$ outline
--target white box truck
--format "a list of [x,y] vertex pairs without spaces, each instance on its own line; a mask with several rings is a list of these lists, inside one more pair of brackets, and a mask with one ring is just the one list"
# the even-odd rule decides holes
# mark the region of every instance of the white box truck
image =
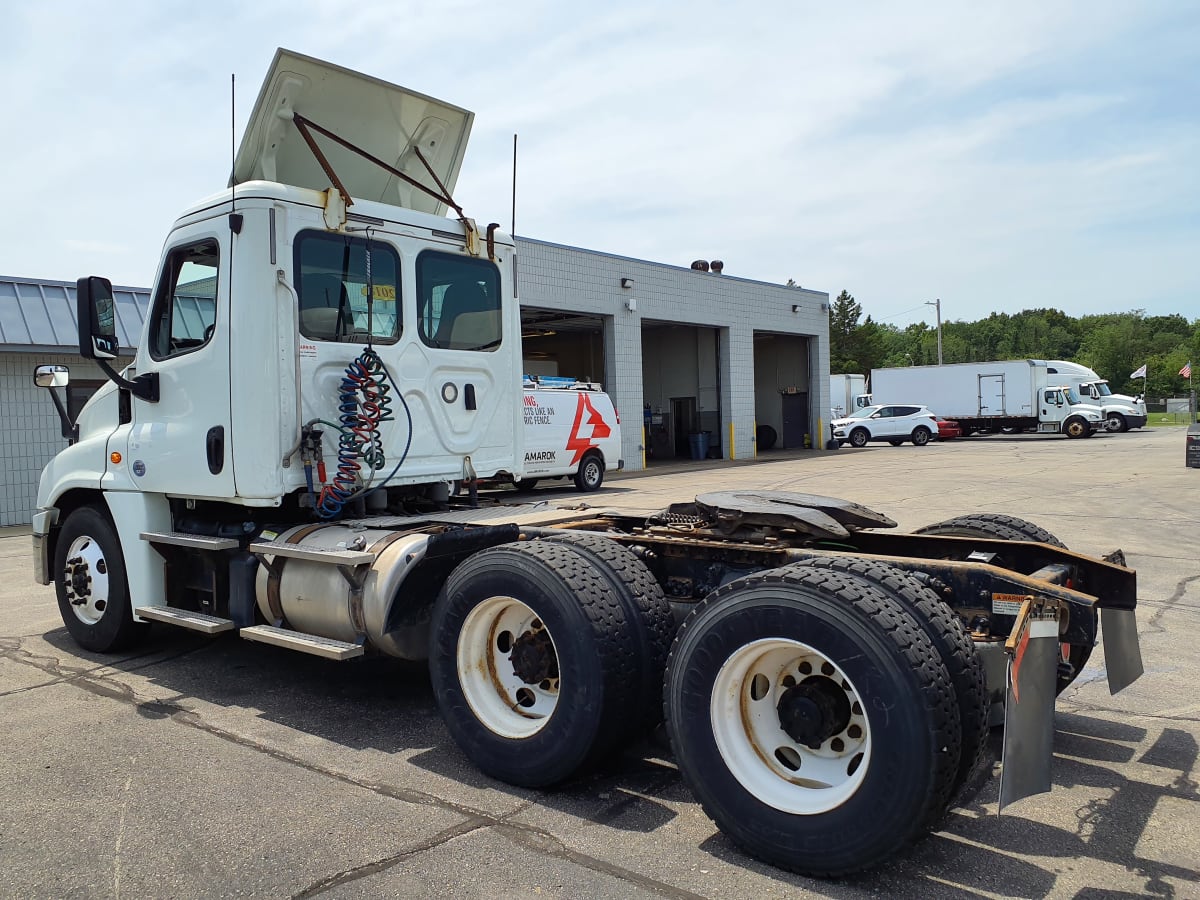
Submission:
[[1102,378],[1092,369],[1069,361],[1050,360],[1046,363],[1048,376],[1065,384],[1073,386],[1084,400],[1100,406],[1108,432],[1121,432],[1145,426],[1148,418],[1144,397],[1115,394],[1110,390],[1107,380]]
[[871,405],[871,397],[866,392],[866,376],[859,374],[830,374],[830,403],[831,419],[838,419],[849,415],[856,410]]
[[875,369],[871,373],[872,399],[877,404],[922,404],[938,416],[959,422],[965,435],[1004,430],[1061,433],[1073,438],[1087,437],[1104,428],[1104,420],[1099,407],[1082,401],[1074,389],[1047,375],[1046,363],[1036,360],[1005,361]]
[[[1136,577],[1117,552],[1100,559],[1069,552],[1037,526],[1008,516],[962,516],[902,535],[888,517],[846,500],[741,489],[634,515],[579,506],[491,505],[450,497],[449,483],[519,472],[526,452],[513,239],[491,225],[481,232],[451,197],[473,117],[466,110],[330,64],[280,50],[265,81],[234,167],[232,186],[187,209],[168,233],[134,362],[119,373],[112,284],[92,275],[76,285],[80,350],[110,378],[72,422],[55,394],[68,444],[43,470],[32,528],[35,578],[55,585],[60,615],[75,642],[93,652],[114,652],[145,639],[152,624],[241,638],[341,661],[376,653],[425,661],[447,731],[468,758],[496,779],[529,788],[555,784],[598,762],[664,718],[681,775],[722,830],[749,853],[791,870],[834,876],[879,864],[928,831],[975,770],[997,708],[1006,716],[1002,804],[1049,789],[1054,699],[1086,663],[1102,623],[1110,687],[1117,691],[1141,674],[1135,619]],[[70,381],[64,366],[41,366],[34,380],[53,392]]]

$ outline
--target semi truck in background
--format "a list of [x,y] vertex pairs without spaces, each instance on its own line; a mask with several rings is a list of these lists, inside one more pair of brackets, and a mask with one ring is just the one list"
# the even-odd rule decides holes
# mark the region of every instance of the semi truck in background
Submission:
[[830,402],[831,418],[836,419],[848,416],[856,410],[869,405],[871,401],[870,397],[866,392],[866,376],[859,374],[830,374]]
[[[473,116],[466,110],[319,60],[278,50],[235,160],[231,186],[186,209],[167,236],[134,362],[119,373],[112,284],[94,275],[77,282],[79,349],[110,377],[73,422],[55,391],[70,382],[66,366],[38,366],[34,381],[52,391],[68,444],[43,470],[32,531],[35,580],[55,584],[59,610],[71,638],[91,652],[114,653],[145,639],[151,624],[256,641],[341,662],[375,654],[428,662],[432,690],[451,739],[488,776],[522,787],[553,786],[598,763],[664,719],[680,774],[717,826],[748,853],[790,870],[832,877],[880,864],[935,827],[982,761],[989,724],[1005,720],[1000,804],[1049,790],[1054,697],[1077,677],[1102,633],[1109,686],[1115,694],[1142,674],[1135,619],[1136,579],[1118,550],[1099,559],[1072,552],[1040,527],[1008,515],[962,515],[904,535],[887,516],[846,500],[758,490],[725,491],[634,514],[577,505],[480,503],[477,479],[525,475],[520,323],[513,238],[467,217],[452,196]],[[1017,406],[1033,421],[1040,406],[1085,430],[1086,417],[1060,387],[1029,393],[1028,375],[959,375],[959,380]],[[905,400],[926,401],[918,385],[896,385]]]
[[1148,419],[1144,395],[1133,396],[1112,393],[1107,380],[1102,378],[1093,369],[1068,361],[1052,360],[1046,362],[1049,377],[1075,387],[1084,401],[1099,405],[1105,418],[1106,429],[1110,432],[1121,432],[1145,426]]
[[1089,437],[1106,426],[1099,406],[1083,402],[1077,392],[1058,377],[1049,375],[1046,363],[1038,360],[1004,361],[872,369],[870,380],[872,401],[877,404],[922,403],[938,416],[959,422],[965,435],[1005,430],[1063,434],[1071,438]]

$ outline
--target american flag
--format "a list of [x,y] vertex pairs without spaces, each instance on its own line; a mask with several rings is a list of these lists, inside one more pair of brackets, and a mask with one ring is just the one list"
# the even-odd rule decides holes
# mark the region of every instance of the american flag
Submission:
[[1192,370],[1190,360],[1184,367],[1180,369],[1178,374],[1183,377],[1191,379]]

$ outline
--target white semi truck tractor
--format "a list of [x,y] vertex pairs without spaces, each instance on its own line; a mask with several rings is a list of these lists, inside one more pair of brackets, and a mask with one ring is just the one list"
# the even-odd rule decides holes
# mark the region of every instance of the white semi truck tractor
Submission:
[[[682,775],[714,822],[747,852],[789,870],[831,876],[880,864],[936,825],[980,761],[988,727],[1005,720],[1002,803],[1049,789],[1054,696],[1077,676],[1103,629],[1109,685],[1117,691],[1139,676],[1135,576],[1117,551],[1102,559],[1075,554],[1039,527],[1009,516],[967,515],[901,535],[889,517],[845,500],[761,491],[715,493],[645,514],[479,502],[475,479],[523,476],[520,323],[513,240],[494,226],[478,229],[451,197],[473,117],[468,111],[314,59],[279,50],[241,143],[230,186],[186,210],[168,233],[134,363],[117,373],[114,298],[105,278],[78,281],[80,354],[104,366],[111,380],[63,430],[71,442],[44,469],[32,528],[36,580],[54,584],[67,631],[87,651],[117,653],[146,638],[151,627],[175,627],[265,643],[347,662],[372,653],[428,662],[435,696],[451,738],[484,773],[515,785],[546,787],[571,777],[664,720]],[[34,377],[53,392],[70,374],[48,365]]]

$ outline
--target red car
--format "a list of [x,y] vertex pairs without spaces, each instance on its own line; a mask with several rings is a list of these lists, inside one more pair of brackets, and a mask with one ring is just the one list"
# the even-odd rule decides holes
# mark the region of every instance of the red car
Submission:
[[960,437],[962,436],[962,430],[957,422],[939,417],[935,417],[938,429],[938,440],[947,440]]

